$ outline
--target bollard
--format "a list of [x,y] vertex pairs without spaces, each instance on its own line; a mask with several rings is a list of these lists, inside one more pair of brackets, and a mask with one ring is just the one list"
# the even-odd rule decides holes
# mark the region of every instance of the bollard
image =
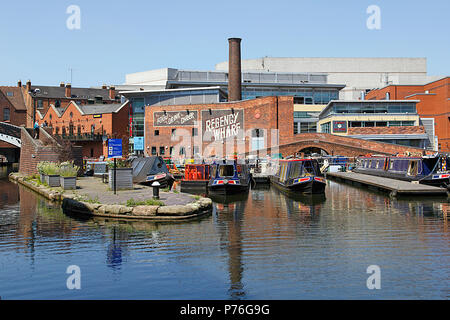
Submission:
[[156,182],[153,182],[151,186],[153,187],[153,199],[159,199],[159,193],[160,183],[158,181],[154,181]]

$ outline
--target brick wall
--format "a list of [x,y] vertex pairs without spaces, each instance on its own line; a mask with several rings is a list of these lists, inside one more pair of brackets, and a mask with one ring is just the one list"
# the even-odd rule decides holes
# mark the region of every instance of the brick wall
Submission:
[[26,175],[32,175],[37,173],[37,164],[42,161],[46,161],[59,162],[61,158],[62,152],[69,159],[73,160],[76,165],[82,166],[82,148],[78,147],[71,147],[70,150],[63,150],[59,148],[57,143],[46,131],[42,130],[39,135],[39,139],[33,139],[27,129],[23,128],[21,130],[21,147],[19,168],[19,172]]
[[[182,137],[177,137],[175,141],[171,140],[172,129],[176,129],[177,136],[183,131],[189,135],[186,139],[185,144],[193,146],[195,145],[202,146],[204,156],[219,155],[231,155],[235,152],[245,152],[250,149],[251,139],[251,130],[259,128],[266,141],[267,146],[272,140],[272,129],[281,129],[281,131],[279,143],[287,143],[293,140],[293,97],[264,97],[259,99],[223,103],[192,105],[158,106],[154,106],[146,108],[145,121],[145,149],[149,155],[153,146],[159,153],[160,147],[167,148],[166,156],[172,146],[174,149],[175,156],[179,156],[177,146],[181,141]],[[215,139],[202,139],[202,130],[201,125],[202,115],[202,111],[217,110],[230,110],[232,109],[237,110],[242,109],[244,113],[244,125],[245,141],[241,138],[228,138],[229,143],[215,142],[211,142]],[[165,111],[187,111],[198,111],[198,121],[197,125],[185,126],[173,126],[163,127],[154,125],[154,113]],[[195,137],[191,136],[192,128],[197,127],[199,136]],[[155,135],[155,130],[159,130],[159,135]]]

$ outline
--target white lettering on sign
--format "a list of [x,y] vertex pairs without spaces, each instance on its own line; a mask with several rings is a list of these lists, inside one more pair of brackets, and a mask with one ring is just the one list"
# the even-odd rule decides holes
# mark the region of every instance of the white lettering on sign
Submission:
[[195,122],[197,113],[195,112],[186,113],[180,112],[176,112],[178,113],[168,113],[164,115],[157,117],[155,121],[156,125],[182,125],[188,122],[194,120]]
[[211,132],[215,140],[221,140],[238,135],[241,129],[241,124],[238,119],[240,113],[239,111],[226,115],[221,116],[211,119],[205,121],[205,132]]

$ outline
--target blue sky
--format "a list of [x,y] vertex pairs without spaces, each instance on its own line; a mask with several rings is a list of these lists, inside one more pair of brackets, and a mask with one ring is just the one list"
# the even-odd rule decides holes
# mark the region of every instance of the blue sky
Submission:
[[[73,86],[92,86],[105,84],[121,84],[126,80],[124,74],[166,67],[200,70],[213,70],[216,63],[228,60],[228,37],[242,37],[242,58],[247,59],[265,56],[286,57],[426,57],[428,61],[428,74],[433,75],[450,75],[450,45],[449,24],[450,0],[368,0],[290,0],[264,1],[245,0],[209,1],[200,0],[142,1],[133,0],[121,1],[86,0],[30,1],[3,2],[0,8],[0,85],[15,85],[17,81],[31,79],[33,84],[48,85],[58,85],[60,81],[70,82],[69,68],[73,68]],[[378,5],[381,10],[381,30],[369,30],[366,26],[367,15],[366,10],[369,5]],[[65,24],[70,15],[65,12],[70,5],[78,5],[81,10],[81,30],[69,30]]]

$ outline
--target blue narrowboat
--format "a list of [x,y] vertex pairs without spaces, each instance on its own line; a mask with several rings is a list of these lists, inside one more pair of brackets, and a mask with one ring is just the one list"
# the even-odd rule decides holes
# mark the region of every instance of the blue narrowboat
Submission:
[[371,156],[359,157],[357,161],[356,166],[353,170],[354,172],[378,176],[395,179],[419,183],[436,186],[448,187],[450,183],[450,172],[448,166],[450,163],[450,157],[442,155],[436,155],[432,156],[412,157],[397,157]]
[[315,159],[291,159],[287,160],[280,160],[278,169],[277,169],[275,174],[270,176],[271,184],[283,190],[288,191],[310,194],[319,194],[325,192],[326,181],[320,170],[318,161]]
[[211,166],[210,172],[211,178],[208,184],[208,189],[210,192],[224,195],[231,194],[235,194],[243,192],[248,192],[251,181],[251,176],[248,164],[238,164],[237,160],[224,160],[220,162],[214,162]]

